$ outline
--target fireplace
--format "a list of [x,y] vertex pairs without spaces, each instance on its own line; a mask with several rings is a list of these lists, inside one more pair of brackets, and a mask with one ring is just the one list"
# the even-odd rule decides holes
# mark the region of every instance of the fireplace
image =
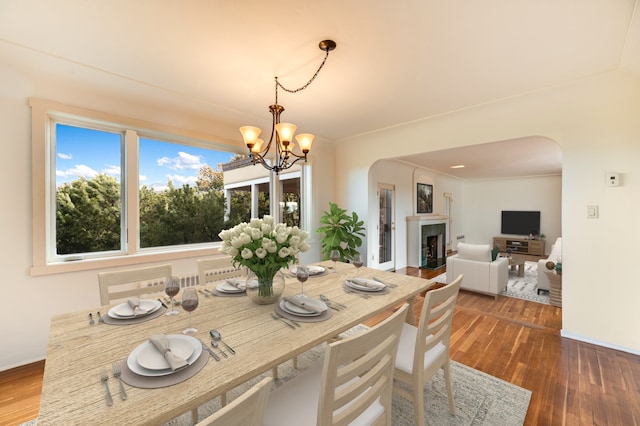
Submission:
[[448,226],[448,217],[437,215],[431,215],[427,216],[412,216],[406,217],[407,223],[407,266],[429,269],[437,269],[446,265],[446,255],[448,236],[449,231]]
[[421,257],[420,268],[433,269],[438,269],[446,264],[446,243],[445,239],[446,231],[446,225],[443,223],[439,224],[421,225]]

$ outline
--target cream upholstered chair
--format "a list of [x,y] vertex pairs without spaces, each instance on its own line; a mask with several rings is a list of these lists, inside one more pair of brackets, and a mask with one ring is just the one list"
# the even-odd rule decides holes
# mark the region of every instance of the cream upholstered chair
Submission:
[[394,383],[394,392],[408,400],[413,402],[415,425],[424,426],[424,385],[442,367],[448,395],[451,414],[455,414],[455,406],[453,394],[449,362],[449,355],[450,333],[454,309],[463,275],[459,275],[453,282],[439,289],[431,290],[426,293],[418,327],[405,323],[403,327],[395,363],[395,381],[405,383],[413,392],[406,391],[399,383]]
[[446,266],[447,280],[450,284],[457,276],[461,274],[465,275],[465,279],[461,286],[462,289],[492,295],[497,300],[499,295],[504,291],[508,284],[509,268],[509,259],[504,257],[500,257],[492,261],[491,246],[483,244],[471,244],[462,242],[457,244],[457,254],[447,257]]
[[170,279],[172,274],[172,269],[170,264],[156,266],[109,272],[102,272],[98,273],[98,278],[100,294],[100,301],[101,305],[106,305],[114,301],[126,299],[130,297],[156,293],[164,291],[164,286],[165,280]]
[[246,274],[243,270],[235,268],[231,262],[231,257],[227,256],[218,257],[207,259],[201,259],[197,261],[198,272],[199,276],[199,285],[204,285],[210,282],[222,280],[229,278],[242,276]]
[[266,377],[257,384],[226,406],[216,412],[195,425],[196,426],[261,426],[263,423],[263,417],[269,396],[272,380],[270,377]]
[[391,316],[369,330],[357,335],[329,344],[325,355],[324,364],[306,372],[272,391],[264,418],[264,425],[269,426],[302,425],[391,425],[391,403],[394,368],[394,361],[402,325],[408,309],[407,303]]

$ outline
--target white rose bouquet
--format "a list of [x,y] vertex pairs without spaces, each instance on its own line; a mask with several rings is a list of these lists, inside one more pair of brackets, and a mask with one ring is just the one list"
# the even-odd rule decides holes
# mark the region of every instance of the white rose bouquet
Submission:
[[[283,223],[275,224],[273,217],[267,215],[260,219],[251,219],[249,223],[244,222],[232,228],[219,233],[222,243],[219,251],[232,256],[232,262],[235,267],[244,266],[254,272],[258,279],[260,286],[270,287],[274,275],[282,268],[286,268],[291,262],[295,261],[298,253],[307,251],[310,247],[305,241],[308,236],[307,232],[300,229],[296,226],[290,227]],[[267,294],[268,288],[260,292]]]

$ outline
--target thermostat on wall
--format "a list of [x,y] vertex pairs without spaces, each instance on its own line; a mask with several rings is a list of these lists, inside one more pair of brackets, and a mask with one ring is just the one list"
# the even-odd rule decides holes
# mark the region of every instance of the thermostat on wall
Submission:
[[606,185],[609,186],[613,187],[621,185],[620,184],[620,178],[619,173],[615,173],[611,172],[606,174]]

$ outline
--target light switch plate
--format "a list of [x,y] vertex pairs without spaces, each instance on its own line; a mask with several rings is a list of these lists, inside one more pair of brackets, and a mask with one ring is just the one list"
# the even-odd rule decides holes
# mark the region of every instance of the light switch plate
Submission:
[[599,217],[599,209],[597,205],[589,205],[591,206],[587,206],[587,218],[590,219],[595,219]]

